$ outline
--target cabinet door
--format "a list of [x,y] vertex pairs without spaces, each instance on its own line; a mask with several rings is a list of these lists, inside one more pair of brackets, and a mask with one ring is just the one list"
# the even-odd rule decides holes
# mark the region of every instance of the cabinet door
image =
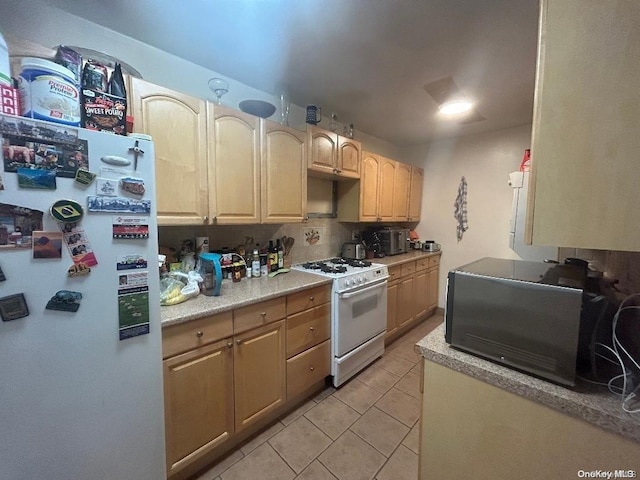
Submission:
[[414,295],[413,297],[414,319],[417,319],[423,316],[426,312],[429,299],[428,294],[428,270],[422,270],[417,272],[416,272],[414,280]]
[[428,310],[436,308],[438,305],[439,281],[439,268],[434,268],[436,269],[431,269],[428,273]]
[[209,216],[207,176],[207,124],[205,101],[131,77],[129,94],[134,121],[134,132],[152,135],[154,143],[156,172],[156,188],[158,219],[158,225],[194,225],[206,223]]
[[408,216],[410,221],[420,221],[422,196],[424,172],[422,168],[412,166],[411,169],[409,203],[409,212]]
[[397,221],[406,221],[409,217],[409,194],[411,175],[411,166],[403,163],[398,163],[396,168],[393,191],[393,218]]
[[388,158],[380,157],[380,170],[378,190],[378,214],[380,221],[391,221],[394,219],[393,204],[393,192],[397,162]]
[[380,156],[368,152],[364,154],[362,162],[362,172],[360,182],[360,221],[366,222],[379,221],[378,208],[379,174],[380,168]]
[[236,427],[237,432],[252,424],[284,403],[286,398],[286,380],[285,321],[281,320],[234,337],[236,344],[234,348],[235,411]]
[[308,166],[308,170],[322,173],[335,174],[336,165],[337,159],[338,135],[324,130],[314,126],[308,126],[308,146],[309,150]]
[[640,189],[640,170],[638,166],[640,111],[640,64],[637,60],[637,53],[640,49],[640,4],[634,1],[612,0],[605,2],[573,0],[559,1],[545,1],[541,2],[540,33],[532,138],[532,170],[528,206],[529,223],[526,236],[533,244],[607,250],[640,251]]
[[338,136],[338,157],[337,164],[338,174],[343,177],[354,178],[360,178],[360,168],[362,152],[361,143],[345,137]]
[[228,439],[234,433],[233,384],[233,343],[229,338],[168,359],[163,362],[164,380],[167,469],[169,475],[178,472]]
[[395,282],[389,284],[387,290],[387,331],[385,336],[389,337],[393,335],[397,332],[399,315],[398,314],[398,300],[399,284]]
[[306,214],[307,188],[307,170],[305,133],[270,121],[263,120],[262,155],[261,182],[261,193],[262,223],[271,223],[302,222]]
[[413,320],[414,316],[414,274],[406,277],[401,278],[398,288],[398,301],[397,316],[398,314],[397,324],[400,329]]
[[209,200],[214,223],[221,224],[260,223],[260,134],[258,117],[228,108],[207,103],[211,126],[209,130],[209,146],[211,165],[209,178],[210,190]]

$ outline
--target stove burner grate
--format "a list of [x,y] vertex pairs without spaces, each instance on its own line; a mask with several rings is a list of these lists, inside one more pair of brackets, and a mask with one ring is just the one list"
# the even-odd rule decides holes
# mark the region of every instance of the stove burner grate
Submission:
[[336,265],[330,265],[324,264],[320,266],[320,270],[325,273],[344,273],[348,270],[346,266]]

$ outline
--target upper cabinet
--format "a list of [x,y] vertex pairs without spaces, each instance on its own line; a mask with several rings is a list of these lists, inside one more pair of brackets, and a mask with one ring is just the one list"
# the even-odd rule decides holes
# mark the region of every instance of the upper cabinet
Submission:
[[261,188],[262,196],[261,205],[262,223],[268,223],[302,222],[306,214],[307,188],[307,170],[305,133],[264,119],[262,135],[262,149]]
[[407,220],[412,222],[420,220],[422,197],[422,194],[424,178],[424,169],[415,166],[411,166],[410,186],[409,191],[408,214]]
[[308,124],[307,129],[308,155],[308,173],[337,178],[360,178],[360,167],[362,151],[360,142]]
[[207,127],[206,102],[150,83],[136,78],[131,78],[129,93],[131,110],[135,119],[134,132],[152,135],[154,142],[155,152],[158,225],[205,224],[209,219],[207,173]]
[[541,7],[538,59],[532,139],[532,167],[528,213],[527,238],[534,244],[609,250],[640,251],[640,213],[638,153],[640,149],[640,136],[637,131],[640,124],[640,65],[635,59],[640,48],[640,4],[634,1],[616,0],[601,2],[594,0],[542,0]]
[[209,142],[210,162],[209,201],[213,224],[253,224],[260,223],[260,118],[230,108],[209,103]]
[[398,163],[396,170],[394,179],[393,198],[393,217],[399,219],[409,219],[409,197],[411,181],[411,165],[402,163]]
[[243,224],[302,222],[306,214],[306,132],[296,130],[226,107],[212,104],[132,77],[129,90],[131,110],[134,116],[134,131],[151,135],[155,144],[158,225]]

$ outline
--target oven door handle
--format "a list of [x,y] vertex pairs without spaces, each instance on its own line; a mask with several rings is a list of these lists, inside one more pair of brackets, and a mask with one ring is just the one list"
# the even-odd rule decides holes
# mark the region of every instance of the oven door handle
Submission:
[[387,283],[387,278],[389,277],[385,277],[380,281],[376,282],[376,283],[361,289],[354,291],[347,292],[343,293],[339,293],[339,297],[343,299],[347,299],[367,292],[378,288],[378,287]]

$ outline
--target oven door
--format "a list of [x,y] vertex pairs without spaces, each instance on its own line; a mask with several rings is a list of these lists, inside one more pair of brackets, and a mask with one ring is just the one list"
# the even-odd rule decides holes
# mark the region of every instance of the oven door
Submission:
[[335,309],[333,334],[334,356],[341,357],[382,332],[386,331],[387,299],[387,280],[385,279],[379,282],[358,289],[335,293],[334,304]]

